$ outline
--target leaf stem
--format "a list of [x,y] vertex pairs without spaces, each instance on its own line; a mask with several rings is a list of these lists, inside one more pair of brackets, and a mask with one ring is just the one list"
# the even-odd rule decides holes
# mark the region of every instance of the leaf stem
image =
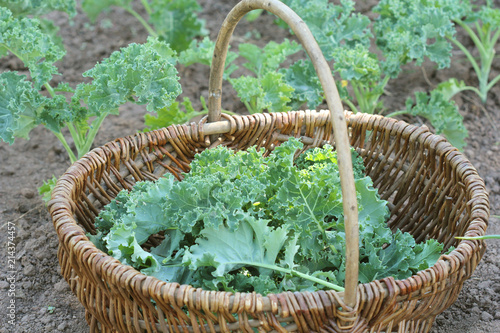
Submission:
[[51,96],[51,97],[55,97],[55,94],[56,96],[54,89],[48,84],[50,83],[45,83],[44,85],[47,90]]
[[401,111],[396,111],[389,114],[385,115],[385,117],[394,117],[400,115],[406,114],[409,112],[406,110],[399,110]]
[[455,237],[456,239],[467,240],[476,240],[493,239],[500,239],[500,235],[484,235],[486,236],[468,237]]
[[80,158],[84,155],[89,151],[91,146],[93,143],[99,129],[103,121],[109,113],[107,112],[102,112],[97,118],[93,120],[89,130],[84,141],[84,144],[78,148],[77,147],[78,153],[78,157]]
[[145,9],[149,16],[150,15],[152,14],[152,10],[147,0],[141,0],[142,3]]
[[340,292],[344,291],[344,288],[335,284],[326,281],[298,271],[291,269],[284,268],[276,265],[254,262],[236,262],[228,264],[240,264],[259,267],[265,268],[290,274],[297,276],[324,286],[329,288]]
[[353,113],[358,113],[359,111],[357,107],[349,100],[348,99],[344,99],[343,102],[345,104],[350,108]]
[[70,158],[71,163],[73,163],[77,161],[77,159],[74,153],[69,146],[66,140],[62,134],[61,132],[52,131],[52,132],[59,140],[63,145],[67,152]]
[[79,131],[75,128],[75,124],[73,123],[68,122],[66,125],[72,137],[74,142],[78,152],[80,147],[83,145],[84,137],[81,136]]

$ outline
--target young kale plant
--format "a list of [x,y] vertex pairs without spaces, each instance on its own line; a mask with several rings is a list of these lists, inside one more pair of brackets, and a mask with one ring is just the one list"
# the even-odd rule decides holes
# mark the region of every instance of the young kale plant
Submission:
[[[382,97],[390,80],[399,76],[403,65],[410,63],[421,64],[426,57],[436,63],[439,69],[449,66],[452,46],[448,40],[454,40],[455,29],[447,16],[448,7],[444,7],[434,1],[415,1],[383,0],[372,10],[380,16],[372,22],[368,17],[354,12],[354,1],[342,1],[340,6],[335,6],[324,0],[305,1],[301,0],[287,0],[286,3],[301,16],[309,27],[327,59],[333,61],[333,69],[340,77],[341,84],[338,88],[344,103],[354,112],[362,112],[372,114],[385,112]],[[432,97],[418,93],[415,102],[411,99],[407,102],[407,109],[388,116],[406,113],[427,118],[440,134],[444,134],[458,149],[465,145],[464,139],[467,135],[461,116],[453,102],[439,95],[440,91],[432,93]],[[371,22],[373,27],[373,34],[369,27]],[[376,47],[379,52],[371,52]],[[314,91],[314,87],[308,89]]]
[[[323,98],[317,91],[321,89],[318,80],[316,89],[304,93],[301,97],[294,91],[300,92],[300,88],[307,89],[307,87],[300,87],[300,80],[306,80],[302,74],[301,63],[297,63],[286,69],[281,68],[282,63],[291,55],[302,49],[295,41],[286,40],[279,44],[273,41],[261,48],[255,45],[247,43],[240,43],[238,53],[229,51],[226,60],[224,74],[224,78],[228,80],[237,93],[243,103],[251,114],[261,112],[265,110],[269,112],[287,111],[291,110],[292,100],[298,98],[306,101],[313,97],[318,105]],[[193,41],[188,49],[179,54],[179,63],[188,66],[194,63],[199,63],[210,67],[215,46],[215,42],[206,37],[201,41]],[[242,66],[246,72],[252,75],[241,75],[235,79],[230,76],[239,68],[234,62],[239,56],[245,60]]]
[[295,42],[291,42],[286,40],[280,44],[272,41],[262,48],[262,49],[253,44],[243,43],[239,45],[239,55],[247,61],[242,66],[251,72],[256,76],[247,76],[243,75],[237,78],[229,78],[229,81],[250,113],[259,113],[265,110],[270,112],[287,111],[291,108],[287,105],[291,100],[293,88],[285,82],[285,77],[283,73],[278,72],[281,63],[285,61],[288,56],[297,52],[302,48]]
[[[401,72],[401,66],[410,62],[420,65],[426,57],[436,63],[438,68],[449,67],[452,47],[450,41],[455,42],[455,28],[449,15],[460,15],[466,9],[455,6],[453,1],[448,0],[430,1],[419,1],[383,0],[372,10],[380,15],[374,23],[375,42],[383,57],[379,63],[380,72],[385,76],[382,82],[382,86],[376,86],[375,92],[382,94],[388,79],[398,77]],[[463,124],[463,119],[451,98],[450,90],[442,89],[443,84],[429,94],[419,92],[415,93],[415,101],[410,97],[406,102],[406,109],[387,114],[387,116],[395,116],[401,114],[410,114],[428,119],[438,134],[443,134],[455,146],[460,149],[465,145],[464,139],[468,136],[467,131]],[[359,83],[353,82],[353,87]]]
[[[208,114],[208,108],[204,97],[200,95],[200,100],[202,107],[201,111],[197,111],[188,97],[184,97],[183,102],[175,102],[170,105],[157,110],[156,114],[145,114],[145,123],[147,131],[157,129],[175,124],[181,124],[189,122],[193,118],[199,116]],[[209,66],[211,65],[215,43],[208,38],[210,37],[204,37],[204,39],[199,41],[195,40],[191,41],[189,47],[185,50],[180,52],[178,59],[179,64],[186,66],[198,63]],[[227,78],[237,67],[232,62],[238,57],[236,53],[229,51],[227,56],[226,67],[223,77]],[[222,111],[227,114],[234,114],[233,112],[226,110]]]
[[187,49],[194,37],[208,35],[204,20],[199,19],[196,13],[202,10],[196,0],[141,0],[140,3],[149,17],[146,19],[137,12],[133,7],[134,1],[130,0],[83,0],[82,7],[87,14],[91,21],[95,21],[100,13],[108,9],[113,6],[122,8],[135,17],[146,29],[151,36],[156,37],[170,44],[170,47],[177,52]]
[[[238,53],[229,52],[226,64],[225,75],[250,113],[266,111],[271,112],[286,111],[299,108],[304,104],[313,109],[323,102],[323,90],[316,75],[312,63],[308,60],[300,60],[287,67],[282,66],[287,57],[300,51],[301,47],[297,43],[286,40],[281,43],[271,42],[262,48],[251,44],[244,43],[239,45]],[[292,0],[284,2],[298,12],[313,32],[326,58],[331,60],[331,54],[336,45],[347,45],[351,46],[360,43],[365,44],[369,42],[367,38],[369,19],[358,14],[352,14],[354,6],[352,2],[343,1],[340,7],[323,0],[307,1]],[[201,42],[195,42],[185,51],[181,53],[179,61],[187,65],[196,62],[210,65],[214,47],[212,42],[206,39]],[[245,62],[243,66],[248,74],[244,74],[237,77],[230,76],[238,67],[230,62],[239,57],[243,58]]]
[[[139,104],[147,104],[147,111],[153,111],[170,105],[181,92],[177,76],[175,52],[165,43],[150,37],[145,45],[132,44],[99,63],[92,69],[82,75],[92,78],[92,82],[79,84],[75,89],[64,83],[54,87],[50,83],[53,76],[59,73],[54,63],[62,58],[66,52],[41,31],[39,19],[17,18],[7,9],[0,6],[0,55],[12,54],[20,59],[29,70],[30,77],[9,71],[0,73],[0,137],[4,142],[13,143],[15,138],[29,138],[29,133],[33,128],[42,125],[54,134],[62,144],[67,152],[72,163],[89,151],[103,121],[109,114],[118,114],[120,106],[128,102]],[[71,147],[64,129],[67,129],[75,147],[76,153]]]
[[0,0],[0,6],[9,9],[14,17],[20,18],[29,16],[38,18],[40,22],[40,29],[46,34],[51,36],[52,40],[56,42],[62,47],[62,39],[57,35],[59,28],[51,20],[41,17],[44,15],[53,11],[58,11],[67,13],[70,18],[74,17],[76,14],[76,0],[53,0],[49,1],[27,0],[23,1],[13,0]]

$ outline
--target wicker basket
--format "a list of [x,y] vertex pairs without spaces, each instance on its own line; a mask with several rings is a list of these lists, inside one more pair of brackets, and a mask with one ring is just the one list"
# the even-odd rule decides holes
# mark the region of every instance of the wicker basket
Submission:
[[[159,130],[118,139],[94,150],[72,165],[58,181],[49,207],[59,239],[59,259],[63,276],[86,309],[86,316],[91,332],[243,332],[266,331],[289,332],[429,332],[435,316],[450,306],[456,299],[464,281],[471,276],[485,250],[483,241],[457,241],[454,237],[459,235],[476,236],[484,235],[489,215],[489,202],[483,181],[469,161],[443,138],[430,133],[426,127],[416,127],[400,121],[373,115],[344,113],[328,66],[308,29],[296,14],[277,0],[245,0],[236,6],[225,20],[218,38],[211,71],[208,122],[202,121],[198,124],[172,126]],[[169,171],[180,179],[182,172],[188,172],[190,162],[197,152],[223,144],[235,150],[243,150],[253,145],[270,150],[291,136],[300,137],[307,148],[333,142],[337,148],[341,175],[347,238],[346,291],[290,292],[264,296],[253,293],[235,293],[207,291],[176,283],[168,283],[146,276],[97,249],[85,236],[86,232],[95,233],[94,220],[101,208],[116,196],[121,189],[129,189],[139,180],[155,180]],[[220,121],[222,75],[229,39],[237,23],[247,12],[257,8],[267,9],[282,18],[292,27],[313,61],[324,88],[330,111],[301,111],[243,116],[222,116],[225,120]],[[389,201],[391,216],[388,223],[391,228],[411,232],[418,242],[433,238],[457,248],[448,255],[442,255],[435,265],[405,280],[385,279],[357,286],[358,256],[356,199],[350,159],[349,143],[360,153],[366,166],[366,172],[372,179],[382,198]]]

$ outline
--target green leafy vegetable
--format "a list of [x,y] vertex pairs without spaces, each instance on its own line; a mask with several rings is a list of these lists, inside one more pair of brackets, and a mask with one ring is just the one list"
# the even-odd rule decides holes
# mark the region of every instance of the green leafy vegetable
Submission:
[[138,104],[148,104],[147,109],[151,111],[170,105],[179,94],[181,90],[175,66],[176,60],[175,53],[168,45],[153,38],[149,38],[146,44],[131,44],[119,52],[112,53],[110,57],[99,63],[92,69],[84,73],[83,76],[93,78],[92,84],[81,84],[77,87],[76,96],[83,99],[95,113],[114,111],[121,105],[128,101],[132,101]]
[[14,17],[10,11],[4,7],[0,7],[0,56],[11,53],[20,58],[29,69],[36,89],[40,89],[51,80],[53,75],[58,74],[57,68],[53,65],[64,56],[65,51],[55,44],[53,40],[40,29],[40,21],[36,19],[20,18]]
[[359,13],[354,13],[354,1],[344,0],[340,2],[340,5],[334,5],[326,0],[287,0],[283,2],[296,12],[307,25],[314,36],[327,60],[330,60],[332,54],[335,49],[344,45],[348,47],[353,47],[358,44],[369,45],[371,33],[369,29],[370,19]]
[[343,101],[355,112],[362,112],[372,114],[376,113],[383,108],[383,104],[380,99],[388,82],[390,77],[386,74],[382,79],[382,72],[379,60],[374,53],[370,52],[366,46],[359,44],[352,48],[338,48],[334,50],[333,55],[335,60],[334,65],[334,71],[338,72],[343,80],[350,82],[358,105],[357,108],[348,98]]
[[42,197],[42,200],[46,203],[51,200],[51,194],[56,185],[57,179],[54,175],[52,178],[46,181],[44,181],[42,186],[38,188],[39,193]]
[[[196,156],[183,180],[178,183],[170,173],[156,182],[139,182],[131,192],[122,191],[112,203],[103,209],[96,221],[99,233],[90,237],[99,246],[121,261],[149,274],[163,279],[214,290],[272,292],[327,289],[342,290],[345,272],[345,237],[341,190],[336,155],[331,146],[310,150],[295,159],[296,152],[304,147],[297,139],[291,139],[278,147],[268,156],[252,147],[245,151],[235,153],[224,147],[209,149]],[[364,176],[362,160],[353,151],[355,178],[359,201],[360,243],[360,279],[362,283],[392,275],[399,278],[405,278],[434,264],[444,247],[432,239],[418,245],[410,234],[397,231],[394,235],[385,223],[388,213],[386,202],[380,199],[369,177]],[[141,247],[150,236],[159,233],[166,238],[160,245],[147,251]]]
[[21,1],[17,0],[0,0],[0,7],[4,7],[9,9],[15,16],[29,16],[27,15],[39,16],[54,11],[60,11],[65,12],[72,16],[76,15],[76,0],[46,0],[42,1],[38,0],[25,0]]
[[286,69],[282,69],[278,72],[284,73],[284,80],[287,85],[293,88],[293,92],[290,98],[292,100],[287,104],[293,109],[297,111],[305,102],[310,109],[314,109],[323,101],[324,97],[323,89],[311,61],[299,60]]
[[110,7],[115,6],[127,9],[130,8],[131,10],[131,4],[132,0],[82,0],[82,8],[92,22],[95,22],[100,13],[104,11],[109,9]]
[[[179,57],[179,63],[187,66],[191,65],[195,63],[199,63],[204,65],[211,66],[215,47],[215,42],[210,40],[209,37],[204,37],[204,39],[200,41],[194,40],[192,41],[187,49],[180,52]],[[225,64],[224,77],[226,79],[230,76],[232,72],[238,68],[233,62],[237,57],[238,59],[238,54],[232,51],[228,51]]]
[[[8,10],[0,8],[0,14],[6,19],[0,23],[0,48],[12,53],[20,58],[30,70],[33,82],[29,81],[26,76],[11,72],[0,73],[0,139],[13,144],[15,137],[28,138],[29,132],[38,125],[43,125],[59,139],[65,148],[72,162],[89,151],[102,122],[109,114],[117,114],[119,106],[129,102],[140,104],[147,104],[147,110],[152,111],[170,106],[181,91],[177,76],[175,52],[164,43],[152,38],[145,44],[133,44],[115,53],[82,75],[93,78],[91,83],[81,83],[74,91],[65,83],[53,88],[49,82],[53,74],[57,73],[57,68],[52,64],[64,55],[64,50],[60,50],[48,37],[41,32],[38,20],[18,19],[11,16]],[[63,128],[68,128],[76,148],[77,156],[72,150],[63,134]],[[40,92],[42,85],[49,92],[50,97],[43,96]],[[63,93],[72,94],[70,102]]]
[[382,67],[387,76],[396,77],[399,73],[402,65],[415,59],[417,65],[421,64],[426,56],[437,64],[439,68],[449,67],[452,46],[447,39],[454,39],[455,30],[449,16],[449,10],[452,4],[449,0],[439,1],[416,0],[418,1],[381,0],[373,10],[381,15],[374,23],[374,30],[377,37],[376,42],[386,58],[382,63]]
[[149,18],[147,19],[140,15],[133,7],[132,0],[84,0],[82,4],[83,9],[89,17],[91,21],[95,21],[100,13],[114,6],[123,8],[137,19],[147,30],[152,37],[156,37],[168,43],[172,49],[178,52],[182,51],[188,48],[193,38],[200,36],[204,36],[209,33],[205,28],[205,22],[197,17],[197,12],[201,11],[201,7],[196,0],[153,0],[149,1],[143,0],[141,2]]
[[[289,0],[283,1],[301,17],[310,29],[327,60],[335,59],[334,64],[340,59],[334,57],[337,49],[350,49],[359,46],[369,47],[371,32],[369,26],[371,21],[368,17],[354,11],[354,2],[347,0],[341,1],[340,5],[334,5],[326,0]],[[295,110],[305,103],[310,108],[316,108],[323,100],[323,92],[312,64],[309,59],[295,64],[286,70],[286,83],[294,88],[289,105]],[[347,97],[347,94],[343,93],[343,97]]]
[[449,140],[451,144],[461,150],[466,144],[465,139],[468,135],[467,130],[463,124],[463,118],[459,112],[454,102],[447,99],[445,97],[439,90],[434,90],[429,94],[418,91],[415,95],[415,101],[409,97],[406,103],[406,113],[427,118],[435,129],[437,134],[442,134]]
[[291,42],[286,39],[283,43],[279,44],[274,42],[270,42],[262,49],[252,44],[239,44],[239,55],[248,61],[242,65],[256,75],[255,77],[249,76],[242,76],[238,78],[230,78],[229,80],[250,113],[254,113],[261,112],[266,109],[271,112],[290,111],[288,104],[291,100],[292,92],[295,90],[285,82],[284,75],[278,72],[280,65],[286,60],[288,56],[297,52],[302,48],[295,42]]
[[[173,124],[183,124],[187,122],[191,119],[197,116],[204,115],[208,113],[208,109],[205,101],[203,97],[201,97],[201,102],[203,107],[203,111],[196,111],[193,107],[191,102],[188,98],[184,98],[182,103],[177,102],[173,102],[169,107],[164,107],[157,110],[157,116],[150,114],[145,114],[145,124],[149,130],[159,129],[160,128],[169,126]],[[184,106],[184,111],[181,110],[180,105]]]
[[159,0],[153,0],[150,5],[153,10],[150,17],[151,24],[155,27],[156,31],[161,38],[170,44],[173,49],[179,52],[188,48],[194,37],[207,35],[208,31],[205,28],[205,22],[197,17],[197,12],[201,11],[201,7],[196,0],[173,0],[169,1]]
[[[389,80],[398,76],[403,65],[412,62],[419,65],[427,58],[434,62],[441,68],[449,66],[452,46],[451,42],[456,43],[453,21],[465,15],[471,7],[465,3],[447,0],[420,1],[382,0],[372,10],[379,15],[373,22],[373,35],[370,29],[370,18],[354,12],[354,1],[343,1],[337,6],[322,0],[309,1],[299,0],[289,0],[284,2],[295,10],[308,25],[319,44],[327,60],[333,59],[334,71],[340,76],[342,85],[338,87],[344,102],[353,111],[373,114],[385,112],[382,97]],[[417,97],[415,106],[408,106],[406,111],[390,113],[390,116],[403,113],[417,114],[430,120],[437,132],[444,135],[460,149],[465,145],[464,139],[467,135],[462,119],[453,103],[449,101],[453,94],[460,91],[473,88],[450,81],[447,85],[443,84],[437,89],[443,93],[439,96],[437,91],[430,94],[434,97],[425,99],[422,94]],[[306,66],[302,63],[281,71],[287,74],[285,82],[294,88],[288,104],[295,108],[307,101],[308,107],[315,107],[321,100],[321,87],[310,78],[316,78],[311,66]],[[344,86],[349,86],[353,96],[350,96]],[[373,52],[376,46],[380,52]]]
[[267,72],[264,76],[260,78],[245,76],[230,80],[233,86],[241,100],[245,105],[251,114],[261,112],[266,109],[271,112],[278,112],[291,110],[287,105],[291,99],[293,88],[284,82],[283,74],[275,72]]

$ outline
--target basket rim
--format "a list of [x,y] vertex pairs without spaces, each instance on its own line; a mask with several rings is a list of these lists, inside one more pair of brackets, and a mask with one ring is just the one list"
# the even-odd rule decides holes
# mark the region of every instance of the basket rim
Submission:
[[[147,281],[155,283],[154,294],[158,291],[166,292],[171,286],[196,288],[189,285],[182,286],[176,282],[167,282],[144,274],[132,267],[123,263],[97,248],[88,238],[84,229],[75,220],[75,206],[72,200],[72,195],[76,190],[79,179],[85,182],[91,172],[88,164],[99,160],[101,166],[106,162],[99,153],[106,147],[120,145],[121,140],[147,139],[149,145],[157,145],[157,142],[151,142],[148,133],[156,133],[168,138],[168,129],[189,129],[194,130],[202,126],[201,121],[199,126],[194,123],[187,125],[174,125],[150,132],[138,133],[113,140],[92,150],[70,166],[58,180],[48,207],[59,241],[59,247],[66,246],[73,248],[78,255],[79,264],[89,267],[94,276],[100,280],[118,271],[127,278],[113,279],[120,283],[120,287],[150,296],[152,287],[145,290],[141,288],[135,289],[138,281],[142,282]],[[379,118],[376,125],[393,126],[391,136],[403,128],[428,149],[440,149],[444,158],[456,167],[460,164],[457,173],[464,182],[464,190],[472,193],[468,206],[470,221],[464,235],[473,237],[485,235],[489,214],[489,200],[484,182],[470,161],[443,137],[430,132],[426,126],[416,126],[401,120],[375,115],[345,111],[349,128],[354,118],[362,122],[374,117]],[[396,285],[407,292],[399,293],[399,297],[408,297],[422,289],[429,289],[430,284],[423,285],[421,275],[428,274],[436,277],[435,283],[443,282],[447,276],[463,267],[465,262],[470,261],[473,255],[479,251],[479,244],[485,242],[480,240],[460,240],[457,247],[448,255],[443,254],[434,265],[403,280],[396,280],[391,277],[358,285],[357,293],[358,301],[365,289],[382,287],[387,291],[385,295],[387,298]],[[274,296],[286,293],[261,295],[254,292],[254,296],[260,299],[264,311],[274,307]],[[281,113],[321,112],[329,110],[300,110]],[[343,292],[328,291],[338,296],[340,305]],[[238,115],[230,117],[241,118],[253,117],[257,115]],[[236,295],[229,292],[215,291],[214,293]],[[141,148],[147,146],[141,141]],[[136,283],[130,283],[134,278]],[[201,137],[204,132],[199,132]]]

